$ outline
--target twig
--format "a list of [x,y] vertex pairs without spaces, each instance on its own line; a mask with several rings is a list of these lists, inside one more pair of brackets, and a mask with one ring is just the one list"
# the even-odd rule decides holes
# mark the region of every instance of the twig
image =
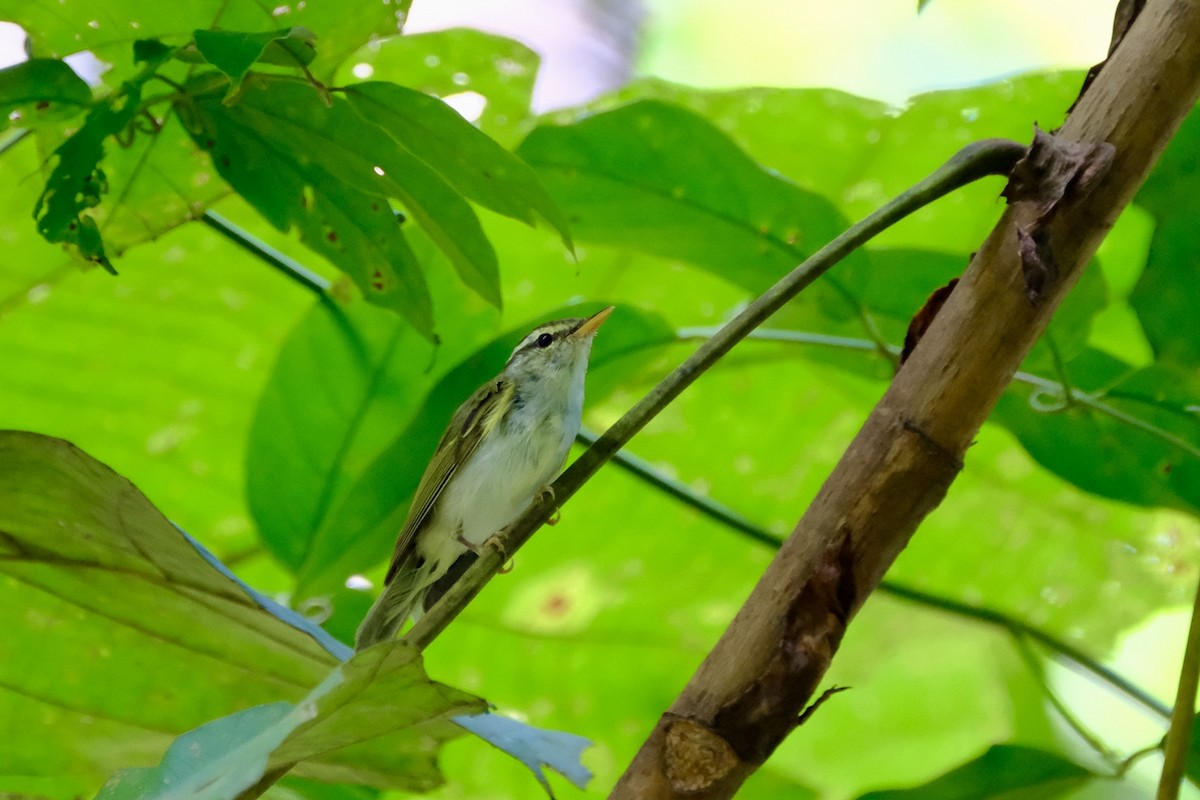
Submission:
[[1200,677],[1200,585],[1198,585],[1178,686],[1171,722],[1164,745],[1164,764],[1156,796],[1158,800],[1177,800],[1185,769],[1193,731],[1198,681]]
[[201,219],[205,224],[242,248],[281,272],[310,291],[322,296],[330,289],[330,282],[294,259],[277,250],[213,211],[209,210],[205,212]]
[[1037,655],[1026,637],[1017,635],[1015,639],[1018,651],[1030,672],[1034,675],[1042,692],[1059,715],[1075,733],[1107,763],[1115,770],[1119,767],[1119,758],[1100,738],[1084,725],[1066,705],[1047,681]]
[[[554,484],[556,502],[565,502],[613,455],[654,416],[750,332],[849,253],[901,219],[955,189],[987,175],[1006,174],[1025,151],[1024,147],[1008,140],[987,140],[966,146],[938,170],[836,238],[752,302],[741,313],[654,388],[563,473]],[[412,628],[406,639],[423,650],[480,590],[505,561],[551,516],[553,509],[548,501],[541,499],[496,538],[469,570]]]
[[[1194,458],[1200,459],[1200,448],[1168,431],[1132,414],[1120,410],[1098,399],[1095,395],[1028,372],[1018,371],[1013,376],[1013,382],[1022,383],[1036,388],[1048,395],[1059,396],[1068,393],[1070,399],[1051,405],[1032,403],[1033,408],[1042,413],[1052,413],[1063,410],[1068,403],[1083,406],[1141,431],[1183,451]],[[831,336],[817,333],[785,330],[759,329],[748,335],[749,339],[814,345],[868,352],[878,352],[879,348],[873,341],[848,337]],[[707,339],[715,334],[716,328],[698,327],[681,329],[676,333],[680,339]],[[893,345],[886,345],[889,353],[899,353],[901,349]],[[1141,398],[1127,398],[1143,403],[1152,402]]]

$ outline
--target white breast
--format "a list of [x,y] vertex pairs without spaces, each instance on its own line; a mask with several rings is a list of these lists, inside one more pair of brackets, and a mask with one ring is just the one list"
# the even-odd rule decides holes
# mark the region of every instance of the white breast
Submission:
[[529,505],[538,491],[552,481],[561,467],[580,426],[583,397],[583,372],[586,366],[585,360],[576,375],[568,375],[568,385],[560,387],[539,386],[522,393],[520,413],[509,414],[507,422],[483,442],[446,488],[439,510],[444,514],[453,508],[464,539],[478,546],[517,518]]

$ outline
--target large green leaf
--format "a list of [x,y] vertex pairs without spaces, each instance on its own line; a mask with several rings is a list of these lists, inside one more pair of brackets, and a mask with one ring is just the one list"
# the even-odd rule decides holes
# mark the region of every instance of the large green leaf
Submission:
[[707,121],[678,107],[655,101],[644,101],[586,118],[572,126],[543,125],[530,135],[517,152],[539,171],[551,192],[566,211],[573,230],[582,240],[626,247],[684,261],[713,270],[738,285],[762,290],[843,229],[844,221],[827,201],[763,170]]
[[[301,240],[348,273],[369,300],[402,312],[426,337],[433,334],[433,312],[423,272],[388,204],[388,193],[397,182],[373,171],[401,174],[392,164],[393,149],[340,99],[327,108],[311,86],[289,80],[271,80],[262,76],[252,79],[238,103],[229,108],[220,102],[220,90],[194,96],[180,111],[188,123],[188,130],[200,148],[210,151],[217,171],[277,229],[299,228]],[[473,217],[463,202],[460,208]]]
[[[290,570],[301,574],[315,569],[325,554],[310,553],[315,532],[327,524],[327,518],[349,482],[357,478],[384,445],[404,429],[430,388],[459,359],[476,348],[491,331],[490,317],[453,311],[442,317],[454,332],[436,352],[412,327],[393,314],[361,303],[342,306],[331,300],[316,304],[285,342],[259,404],[250,436],[247,463],[247,496],[264,544]],[[318,390],[323,399],[314,405],[296,403],[296,397],[309,397]]]
[[1157,358],[1163,363],[1194,371],[1200,364],[1200,322],[1196,314],[1194,266],[1200,258],[1200,235],[1194,222],[1200,212],[1200,203],[1195,190],[1200,174],[1200,115],[1193,111],[1185,121],[1135,198],[1135,203],[1151,212],[1156,223],[1145,268],[1130,298]]
[[375,81],[357,84],[347,88],[345,95],[361,116],[377,125],[402,148],[436,171],[461,194],[487,208],[531,225],[538,214],[554,226],[569,248],[570,238],[563,215],[543,187],[531,168],[463,119],[461,115],[439,100],[421,92],[394,84]]
[[1200,420],[1189,410],[1200,396],[1200,384],[1186,373],[1158,366],[1137,370],[1098,351],[1087,351],[1068,365],[1069,380],[1073,387],[1089,394],[1089,401],[1066,398],[1051,382],[1050,388],[1017,383],[999,402],[994,418],[1015,433],[1027,450],[1044,466],[1088,492],[1141,505],[1172,507],[1198,514],[1200,510]]
[[[171,731],[184,729],[188,721],[256,699],[298,699],[242,712],[186,735],[157,770],[124,773],[110,782],[108,797],[147,796],[150,786],[224,787],[220,797],[231,797],[269,771],[293,767],[300,776],[426,790],[441,781],[435,766],[436,745],[459,734],[450,717],[484,709],[483,702],[427,679],[415,650],[403,642],[387,642],[338,664],[350,651],[315,627],[249,589],[167,520],[127,481],[62,440],[11,430],[0,434],[0,548],[3,560],[5,602],[27,611],[0,644],[4,664],[1,697],[5,724],[46,731],[0,754],[0,771],[9,786],[55,795],[82,790],[102,772],[161,752]],[[577,759],[585,740],[486,715],[481,718],[455,716],[454,720],[519,758],[544,782],[540,765],[549,763],[579,781],[587,781]],[[53,767],[37,755],[49,746],[70,754],[71,760]],[[131,706],[123,698],[138,693],[156,702]],[[237,749],[220,746],[232,736],[243,742]]]
[[[169,747],[159,767],[122,770],[109,778],[98,800],[182,797],[233,798],[268,774],[287,768],[318,779],[375,783],[424,792],[442,782],[429,750],[460,734],[447,717],[454,712],[482,709],[483,702],[428,680],[414,651],[400,642],[389,642],[362,653],[337,668],[299,702],[257,706],[207,724],[180,737]],[[343,757],[347,749],[386,736],[386,746],[369,752],[357,747],[351,760]],[[320,764],[320,759],[333,756],[334,764]]]
[[[244,439],[253,409],[280,341],[313,297],[271,270],[246,264],[240,251],[206,226],[186,226],[126,256],[118,279],[96,270],[79,272],[70,257],[38,236],[29,216],[40,187],[29,178],[40,162],[33,138],[28,138],[0,158],[0,177],[11,189],[0,196],[0,232],[7,259],[0,273],[0,345],[7,354],[0,389],[0,426],[33,430],[70,440],[134,480],[181,524],[222,555],[247,550],[255,536],[244,502]],[[275,591],[284,589],[279,576],[258,571],[254,581]],[[296,241],[279,241],[280,247],[302,250]]]
[[[1029,141],[1034,119],[1049,127],[1058,122],[1078,92],[1081,73],[1055,72],[1020,76],[977,87],[932,92],[912,98],[901,110],[881,102],[830,89],[790,89],[770,87],[726,90],[699,89],[651,79],[637,81],[587,107],[554,114],[553,119],[560,124],[641,99],[654,99],[682,106],[707,119],[759,163],[829,200],[847,219],[858,220],[923,177],[967,143],[992,136]],[[997,177],[962,189],[887,231],[875,240],[881,246],[970,254],[990,231],[1004,206],[996,202],[1004,179]]]
[[10,432],[0,435],[0,519],[4,605],[25,610],[14,617],[0,643],[0,705],[7,730],[40,732],[25,736],[10,735],[0,758],[0,772],[10,790],[49,794],[86,793],[114,768],[158,757],[172,735],[246,705],[300,697],[337,663],[312,638],[283,624],[208,565],[201,555],[130,483],[65,442],[33,434]]
[[1065,792],[1101,775],[1053,753],[1032,748],[1014,745],[996,745],[974,760],[923,786],[906,789],[873,792],[863,795],[859,800],[978,800],[1007,798],[1011,800],[1033,800],[1059,797]]

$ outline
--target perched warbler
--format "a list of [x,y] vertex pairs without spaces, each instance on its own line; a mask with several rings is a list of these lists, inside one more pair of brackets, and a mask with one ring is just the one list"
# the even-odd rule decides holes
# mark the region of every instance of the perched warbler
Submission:
[[[454,564],[516,519],[559,472],[580,427],[586,369],[594,334],[613,310],[611,306],[586,319],[576,318],[548,322],[531,331],[514,350],[501,373],[478,389],[455,412],[422,477],[397,540],[383,590],[356,632],[358,650],[392,637],[408,618],[419,616],[434,584],[445,577]],[[438,596],[448,588],[443,580],[436,588]]]

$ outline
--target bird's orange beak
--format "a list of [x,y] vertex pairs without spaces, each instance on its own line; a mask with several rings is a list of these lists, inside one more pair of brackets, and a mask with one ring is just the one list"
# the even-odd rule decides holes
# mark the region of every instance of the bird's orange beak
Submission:
[[572,338],[581,338],[593,336],[605,320],[613,311],[615,307],[611,306],[598,312],[590,317],[571,334]]

